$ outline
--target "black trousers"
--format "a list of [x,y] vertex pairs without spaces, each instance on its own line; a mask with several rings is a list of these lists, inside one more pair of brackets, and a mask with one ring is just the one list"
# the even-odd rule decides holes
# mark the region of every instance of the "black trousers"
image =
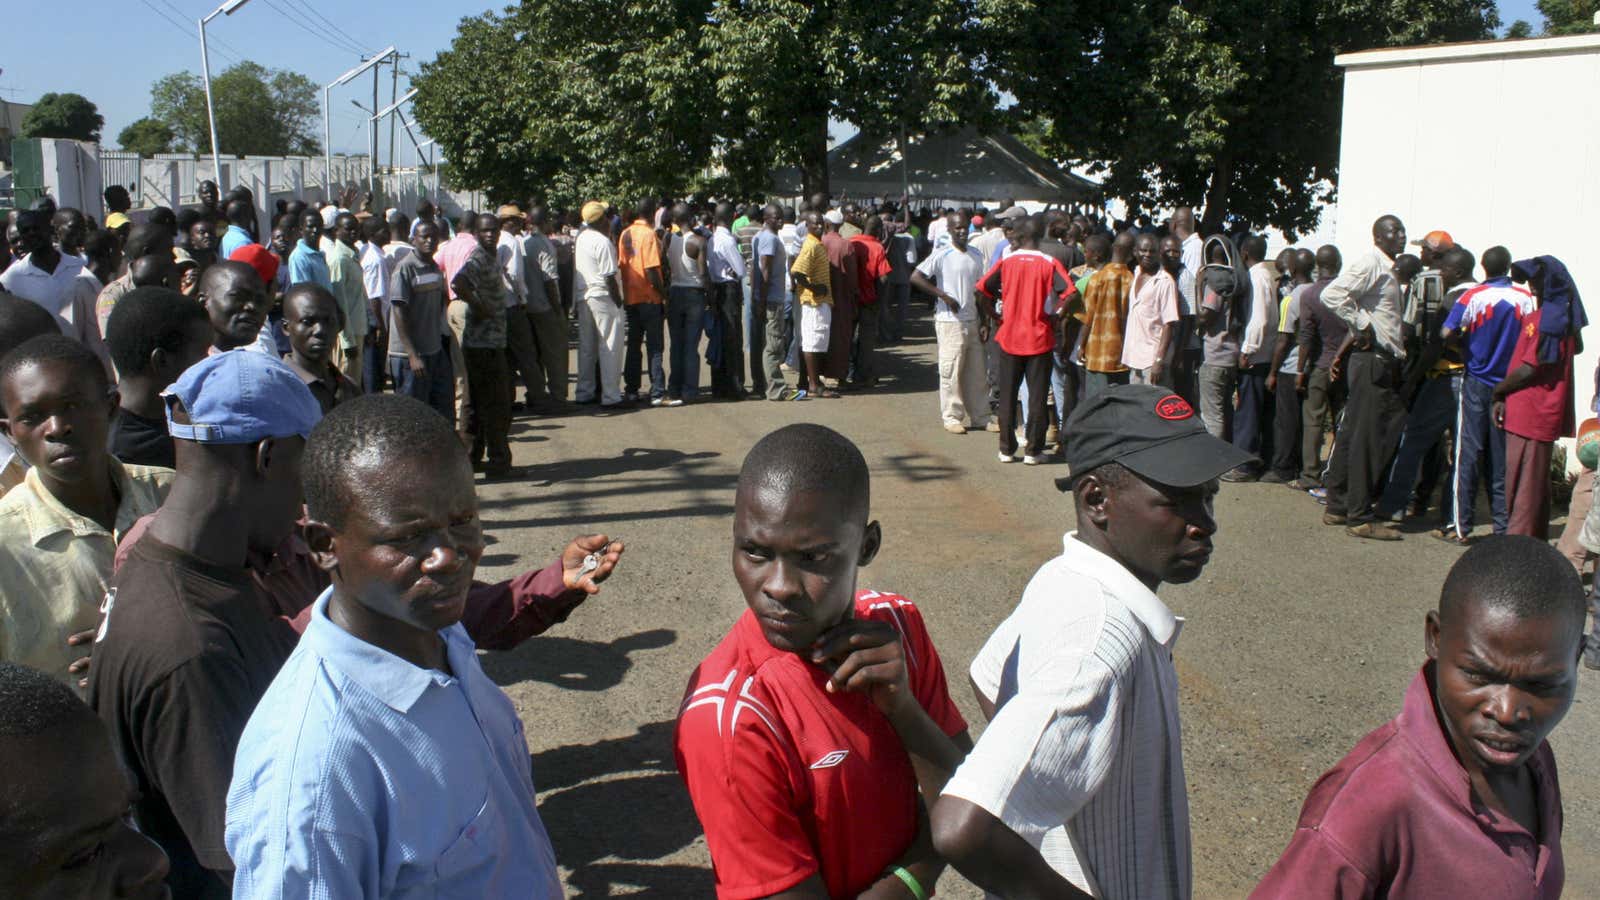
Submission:
[[1000,451],[1007,455],[1014,455],[1017,449],[1015,434],[1016,411],[1021,384],[1026,380],[1029,391],[1025,455],[1042,456],[1049,421],[1045,409],[1052,366],[1052,354],[1048,352],[1029,356],[1018,356],[1001,351],[999,362],[1000,392],[999,420],[1000,432]]
[[1273,420],[1273,450],[1271,465],[1273,471],[1287,479],[1295,479],[1300,469],[1301,395],[1295,390],[1295,374],[1278,372],[1274,393],[1275,409]]
[[497,473],[510,467],[509,431],[512,419],[512,380],[505,349],[464,347],[463,351],[472,401],[471,430],[474,436],[472,456],[475,463],[487,453],[486,472]]
[[1347,375],[1349,395],[1324,482],[1327,492],[1327,509],[1330,514],[1345,515],[1352,524],[1371,522],[1376,518],[1376,505],[1385,483],[1387,473],[1404,427],[1406,411],[1400,391],[1401,370],[1398,360],[1387,354],[1369,350],[1351,353]]
[[734,282],[713,282],[712,287],[711,303],[721,327],[720,346],[720,366],[713,373],[713,391],[718,395],[742,398],[745,384],[745,364],[743,344],[743,293],[741,283]]

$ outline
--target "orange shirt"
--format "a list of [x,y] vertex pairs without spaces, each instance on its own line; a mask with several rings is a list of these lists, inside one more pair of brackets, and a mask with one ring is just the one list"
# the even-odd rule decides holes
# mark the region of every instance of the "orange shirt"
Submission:
[[647,303],[661,304],[664,300],[645,274],[648,269],[655,267],[664,274],[660,243],[652,227],[644,219],[636,219],[618,238],[618,255],[619,271],[624,298],[627,305],[635,305]]

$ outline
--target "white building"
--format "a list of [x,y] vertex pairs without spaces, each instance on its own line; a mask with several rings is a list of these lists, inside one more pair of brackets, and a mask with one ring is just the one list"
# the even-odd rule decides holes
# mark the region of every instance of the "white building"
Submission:
[[1345,70],[1336,232],[1337,243],[1347,256],[1370,245],[1371,222],[1387,212],[1401,216],[1413,241],[1434,229],[1444,229],[1476,255],[1497,244],[1508,247],[1515,259],[1551,254],[1566,263],[1584,299],[1591,323],[1584,336],[1587,347],[1574,366],[1579,422],[1590,415],[1596,365],[1600,360],[1600,257],[1596,233],[1600,223],[1600,33],[1576,36],[1389,49],[1343,54],[1334,61]]

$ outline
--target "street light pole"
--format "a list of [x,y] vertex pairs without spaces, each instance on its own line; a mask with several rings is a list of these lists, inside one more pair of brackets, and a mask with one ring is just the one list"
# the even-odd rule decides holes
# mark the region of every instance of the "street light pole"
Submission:
[[209,57],[206,33],[206,25],[218,15],[231,15],[249,0],[226,0],[222,4],[198,21],[198,28],[202,61],[203,80],[209,131],[211,154],[214,168],[213,177],[221,188],[223,179],[221,173],[216,122],[214,113],[209,64]]
[[392,45],[378,54],[345,73],[324,87],[325,177],[325,192],[329,195],[324,198],[332,202],[331,190],[332,186],[331,157],[331,122],[330,101],[331,89],[344,84],[379,64],[385,59],[397,53],[396,47]]

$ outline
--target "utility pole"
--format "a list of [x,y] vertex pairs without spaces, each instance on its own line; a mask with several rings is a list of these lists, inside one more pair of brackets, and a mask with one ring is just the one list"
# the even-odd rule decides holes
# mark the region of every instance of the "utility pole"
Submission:
[[[369,195],[375,194],[376,184],[376,166],[378,139],[375,129],[369,126]],[[372,109],[376,111],[379,107],[379,79],[381,64],[373,67],[373,102]],[[377,205],[375,197],[373,203]]]

